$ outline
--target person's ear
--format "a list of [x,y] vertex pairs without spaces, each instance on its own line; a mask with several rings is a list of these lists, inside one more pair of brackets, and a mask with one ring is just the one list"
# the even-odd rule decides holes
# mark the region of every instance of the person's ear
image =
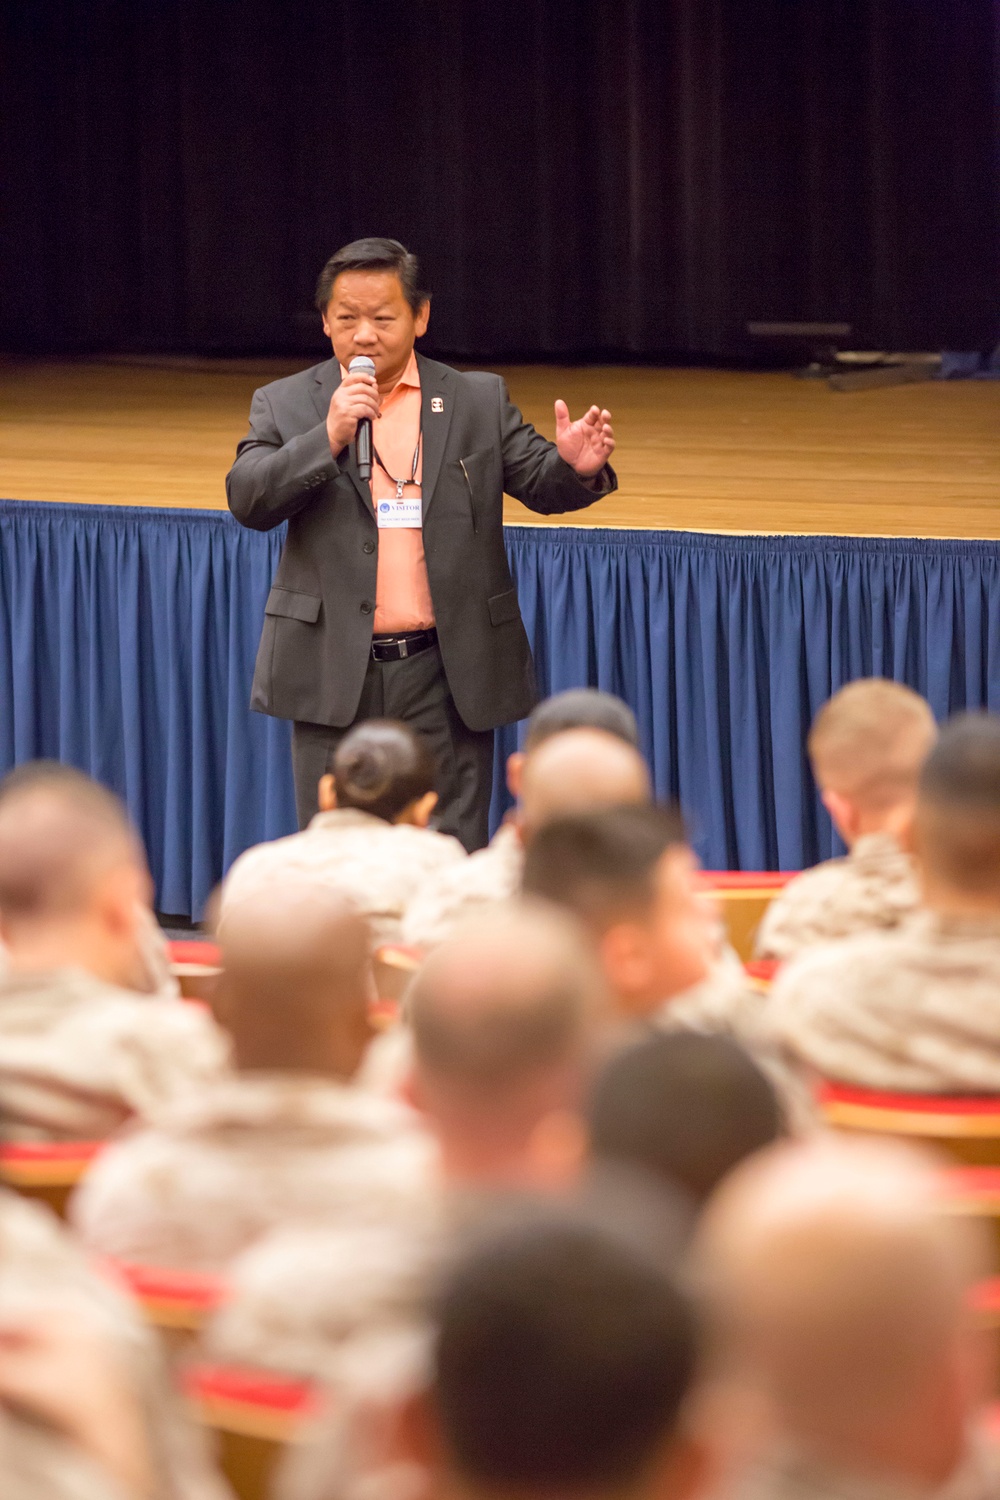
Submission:
[[650,983],[650,966],[648,950],[639,924],[632,922],[622,922],[608,929],[599,940],[598,951],[602,968],[616,1003],[616,1008],[630,1010],[630,998],[645,999]]
[[406,824],[420,828],[426,828],[439,800],[438,793],[432,789],[409,804],[394,821],[398,824]]
[[836,829],[849,847],[857,838],[858,816],[855,806],[849,799],[834,791],[828,789],[821,792],[821,799],[833,822]]
[[337,804],[335,778],[332,773],[325,773],[320,779],[318,786],[318,807],[321,812],[328,812],[336,809]]
[[426,298],[422,304],[414,319],[415,337],[421,337],[426,333],[429,322],[430,310],[430,299]]
[[523,751],[515,751],[508,756],[506,764],[506,782],[508,790],[516,802],[519,798],[525,755]]
[[439,1419],[431,1392],[427,1389],[412,1393],[400,1402],[396,1410],[389,1443],[392,1458],[405,1463],[414,1464],[429,1474],[440,1472],[444,1462],[444,1446]]
[[132,864],[123,864],[108,872],[98,889],[98,904],[106,928],[122,939],[136,938],[143,907],[149,907],[150,886],[149,878],[145,871]]
[[532,1185],[548,1191],[569,1189],[579,1180],[588,1152],[589,1143],[587,1129],[581,1117],[570,1109],[552,1110],[537,1123],[529,1138],[527,1155],[531,1166]]
[[717,1461],[708,1443],[701,1438],[682,1431],[667,1444],[656,1467],[650,1491],[655,1500],[691,1500],[691,1497],[707,1494],[713,1486],[713,1481],[718,1469]]

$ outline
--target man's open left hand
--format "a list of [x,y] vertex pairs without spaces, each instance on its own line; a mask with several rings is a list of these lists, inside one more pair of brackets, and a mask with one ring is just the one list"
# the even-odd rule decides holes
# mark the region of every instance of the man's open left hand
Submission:
[[556,446],[560,456],[583,479],[591,478],[599,473],[608,461],[615,448],[610,412],[592,406],[582,418],[571,422],[566,403],[558,399],[555,403]]

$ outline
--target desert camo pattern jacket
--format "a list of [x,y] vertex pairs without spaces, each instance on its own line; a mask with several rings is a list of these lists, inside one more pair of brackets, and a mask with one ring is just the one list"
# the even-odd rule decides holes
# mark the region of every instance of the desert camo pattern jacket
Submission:
[[204,1007],[177,1000],[142,995],[103,982],[80,968],[66,968],[41,972],[11,970],[0,976],[0,1113],[9,1138],[24,1140],[104,1139],[134,1115],[146,1116],[197,1086],[227,1073],[230,1044]]
[[347,895],[358,910],[371,922],[375,945],[400,943],[403,914],[414,895],[447,873],[466,869],[468,856],[457,839],[431,830],[408,825],[395,825],[353,808],[316,814],[305,831],[249,849],[234,862],[223,884],[220,922],[224,931],[225,917],[240,901],[294,881],[325,884]]
[[763,1019],[766,1034],[799,1066],[820,1076],[875,1089],[922,1093],[1000,1093],[1000,918],[964,918],[923,910],[897,931],[866,934],[805,952],[781,970],[768,999]]
[[435,1149],[407,1106],[325,1078],[290,1074],[247,1073],[209,1085],[160,1113],[155,1124],[136,1128],[104,1151],[72,1202],[71,1218],[89,1248],[119,1260],[214,1273],[276,1226],[398,1224],[420,1209],[435,1175]]
[[[0,1315],[19,1320],[64,1309],[66,1313],[91,1319],[123,1362],[143,1417],[155,1485],[149,1500],[231,1500],[230,1492],[213,1470],[201,1432],[188,1421],[173,1390],[155,1335],[147,1328],[128,1296],[110,1279],[97,1274],[50,1212],[0,1189]],[[61,1437],[5,1408],[0,1414],[0,1492],[6,1500],[127,1500],[118,1487],[94,1462]]]
[[792,879],[768,907],[755,939],[756,957],[785,960],[810,947],[868,931],[893,929],[910,917],[918,905],[920,897],[913,861],[890,834],[875,834],[860,838],[846,857],[826,861]]

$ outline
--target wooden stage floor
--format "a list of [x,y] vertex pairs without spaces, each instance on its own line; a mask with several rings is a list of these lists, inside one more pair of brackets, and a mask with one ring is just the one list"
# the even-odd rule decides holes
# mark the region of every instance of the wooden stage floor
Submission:
[[[1000,539],[1000,383],[933,383],[835,395],[823,384],[781,374],[644,368],[521,366],[503,369],[515,401],[543,433],[553,435],[552,400],[564,396],[574,416],[593,400],[612,409],[618,442],[619,493],[567,519],[574,525],[736,532],[903,536]],[[224,480],[256,386],[305,365],[286,362],[8,362],[0,363],[0,498],[190,507],[225,508]],[[539,520],[510,499],[504,517],[513,523]]]

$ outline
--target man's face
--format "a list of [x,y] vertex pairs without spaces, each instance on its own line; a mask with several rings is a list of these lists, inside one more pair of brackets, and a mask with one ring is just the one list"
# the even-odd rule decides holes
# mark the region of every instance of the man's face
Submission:
[[647,913],[613,927],[602,942],[602,955],[608,979],[623,1011],[634,1016],[652,1015],[664,1002],[706,979],[712,962],[714,933],[710,908],[699,896],[695,883],[697,865],[694,856],[685,845],[671,845],[660,858],[655,871],[653,900]]
[[345,370],[356,355],[373,359],[379,386],[387,389],[401,376],[409,360],[416,339],[426,331],[429,317],[429,303],[425,303],[415,316],[405,296],[397,273],[388,270],[344,271],[334,281],[331,298],[323,315],[323,327],[332,344],[334,354]]

